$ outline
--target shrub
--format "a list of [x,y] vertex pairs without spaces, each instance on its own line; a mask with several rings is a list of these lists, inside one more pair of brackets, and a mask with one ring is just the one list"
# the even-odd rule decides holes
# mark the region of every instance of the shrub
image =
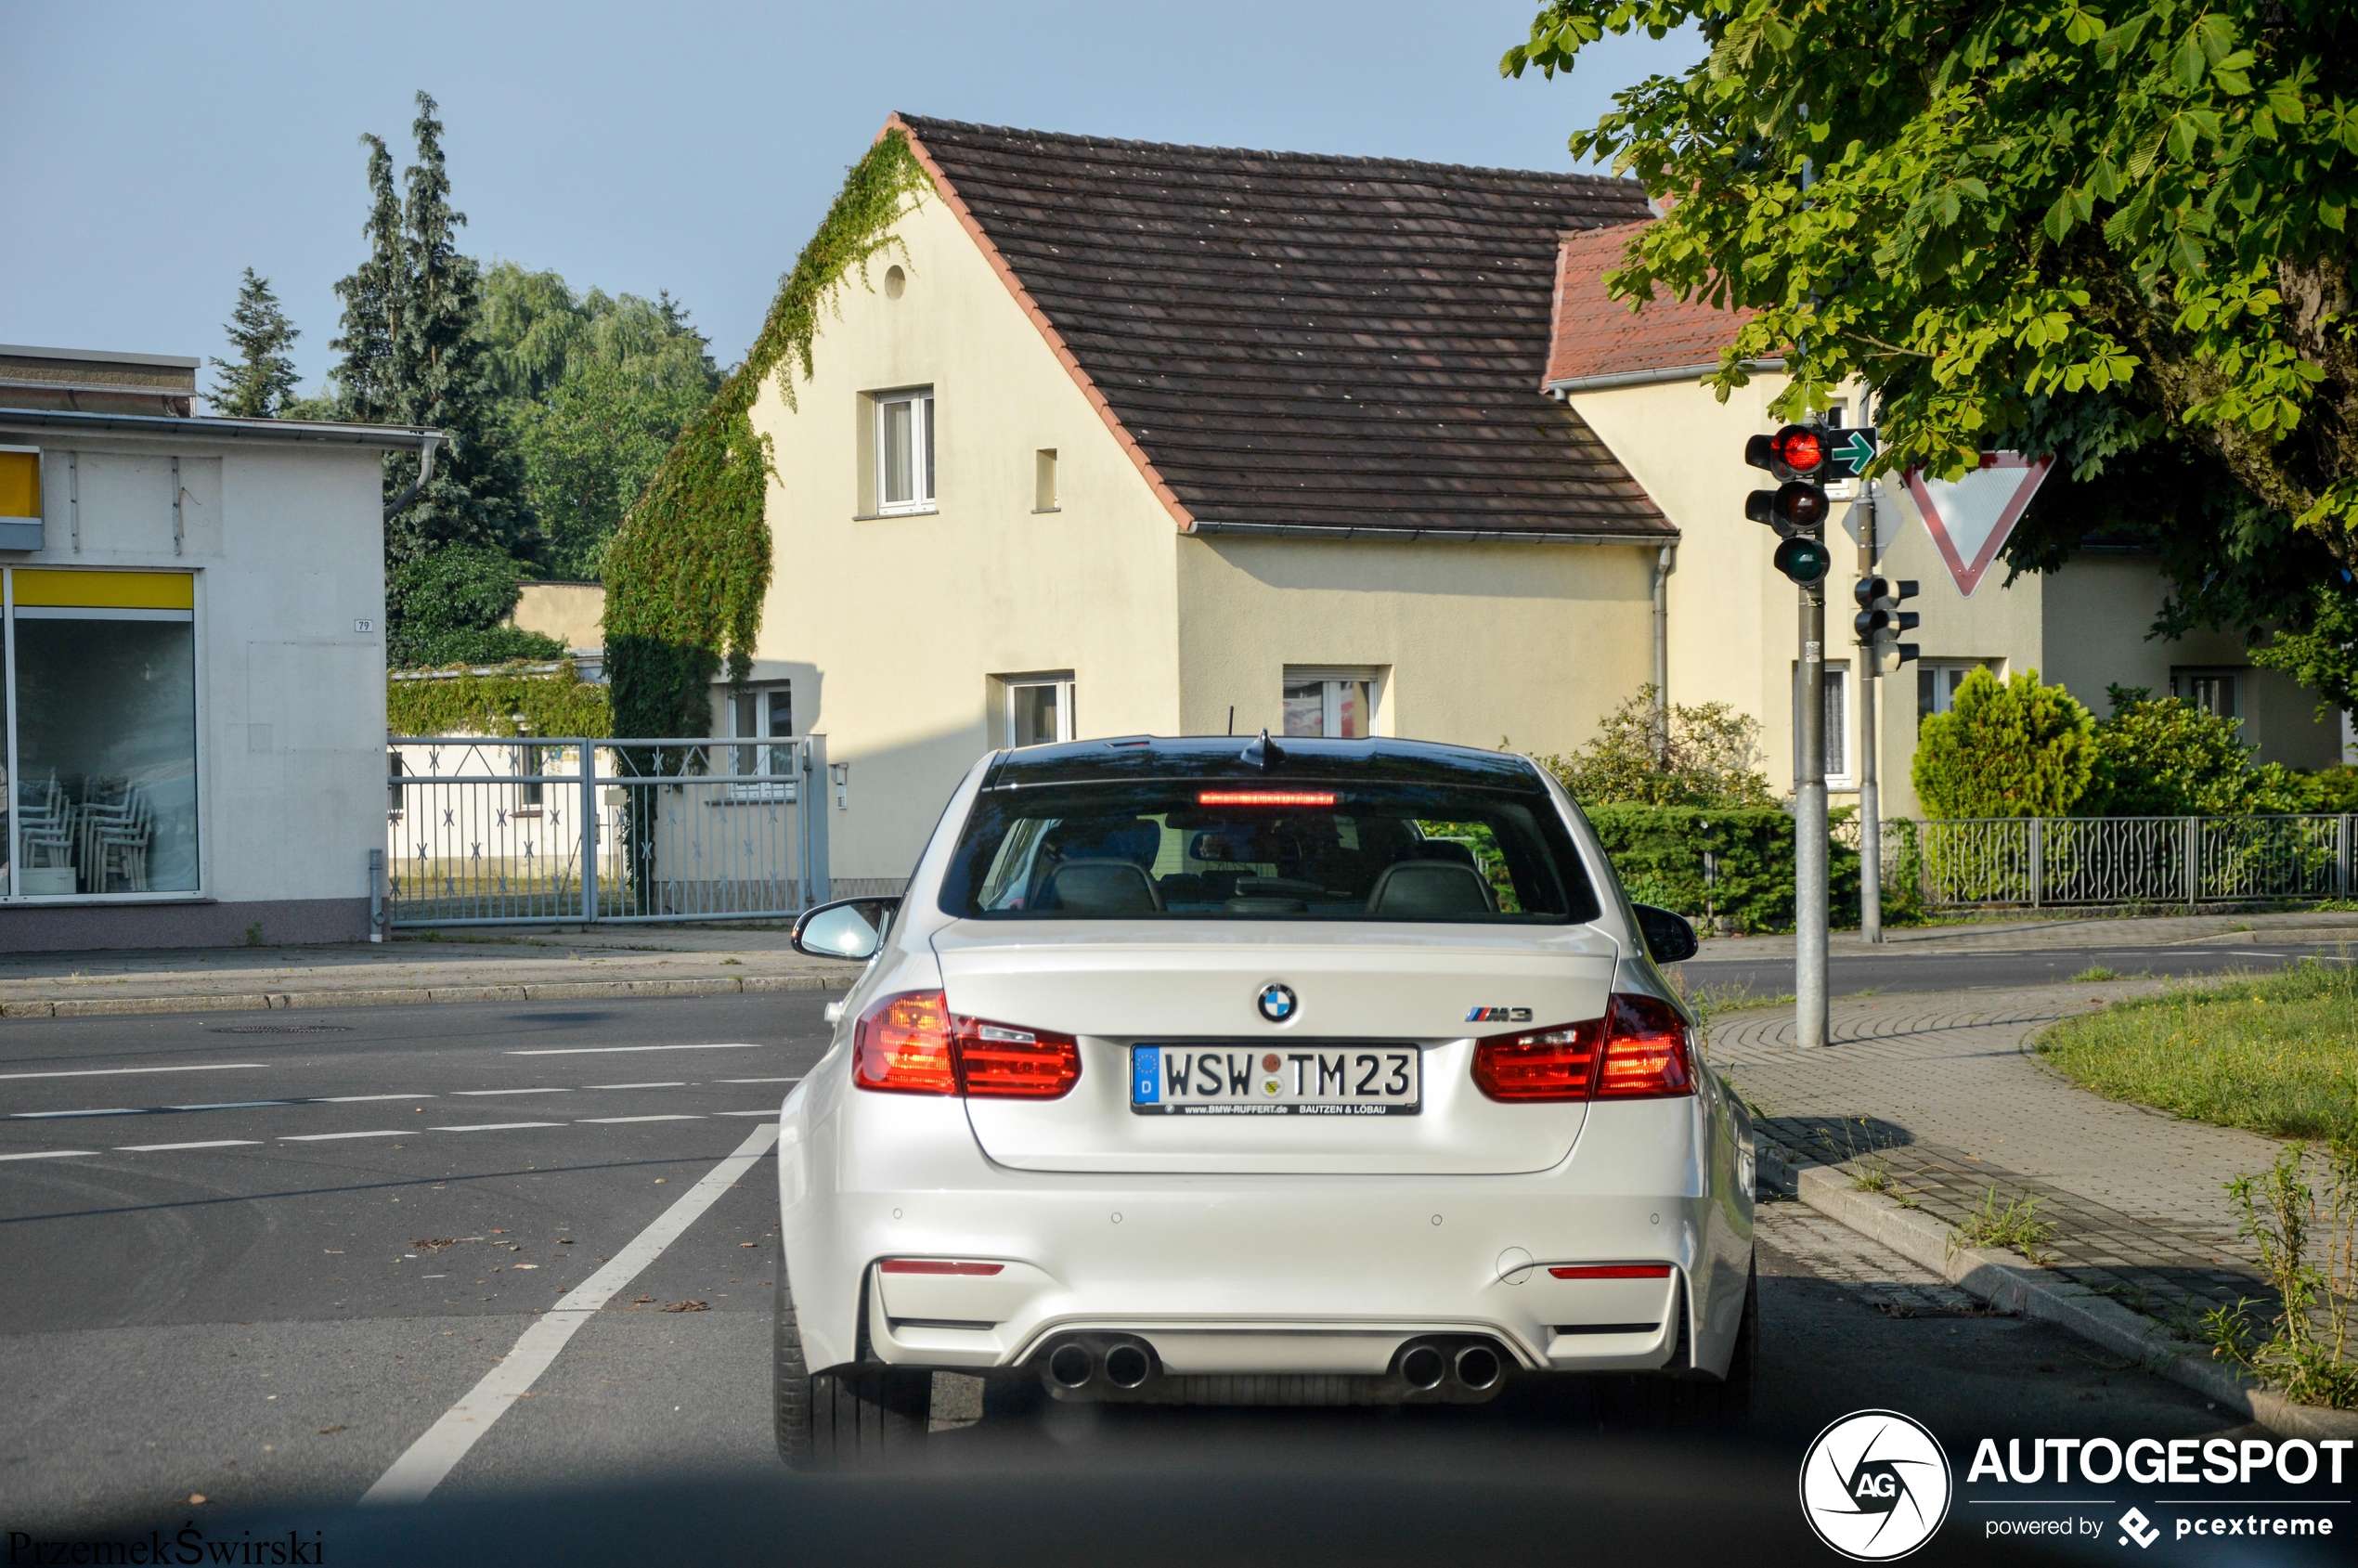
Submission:
[[1984,669],[1975,671],[1959,689],[1950,711],[1924,719],[1911,773],[1925,815],[1935,818],[2056,817],[2069,814],[2092,784],[2098,755],[2094,719],[2063,687],[2041,685],[2035,670],[2001,682]]
[[2240,720],[2223,718],[2174,697],[2154,699],[2143,689],[2109,687],[2114,713],[2096,729],[2099,769],[2088,799],[2095,813],[2115,816],[2227,815],[2252,810],[2259,781],[2248,758],[2254,748],[2239,740]]
[[1722,703],[1669,706],[1665,726],[1655,716],[1655,688],[1648,684],[1601,721],[1597,736],[1573,755],[1535,755],[1582,804],[1635,803],[1652,806],[1767,807],[1775,799],[1766,778],[1759,771],[1759,722]]
[[499,624],[513,611],[521,594],[522,572],[517,563],[503,551],[483,546],[446,545],[399,566],[387,586],[387,661],[398,667],[430,667],[452,665],[486,665],[521,659],[555,659],[567,652],[555,639]]
[[[1777,807],[1705,808],[1618,803],[1586,808],[1587,814],[1632,901],[1658,905],[1699,921],[1712,915],[1729,919],[1742,931],[1789,929],[1794,922],[1795,822]],[[1859,859],[1857,849],[1830,837],[1829,871],[1834,924],[1856,925],[1859,906]],[[1706,883],[1706,854],[1716,862],[1716,876]],[[1849,812],[1833,812],[1837,826]]]

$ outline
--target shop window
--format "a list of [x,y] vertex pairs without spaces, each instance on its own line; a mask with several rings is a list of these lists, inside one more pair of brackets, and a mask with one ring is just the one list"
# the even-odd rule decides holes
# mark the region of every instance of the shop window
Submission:
[[1375,702],[1380,684],[1376,671],[1362,669],[1328,669],[1289,667],[1284,672],[1282,689],[1283,734],[1301,737],[1365,738],[1375,733]]
[[6,660],[0,672],[10,740],[6,763],[7,893],[14,897],[115,896],[200,889],[193,578],[186,574],[106,573],[19,568],[5,572]]

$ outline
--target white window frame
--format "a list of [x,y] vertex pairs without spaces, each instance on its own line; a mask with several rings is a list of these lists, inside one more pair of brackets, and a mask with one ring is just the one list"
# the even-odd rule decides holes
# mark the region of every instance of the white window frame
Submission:
[[[1976,669],[1987,669],[1997,679],[2004,679],[2002,660],[1967,658],[1925,658],[1916,661],[1915,706],[1919,724],[1925,718],[1949,712],[1939,689],[1939,677],[1951,672],[1966,678]],[[1924,706],[1922,679],[1926,673],[1936,677],[1934,705],[1928,711]]]
[[1367,737],[1386,733],[1383,723],[1387,710],[1386,669],[1380,667],[1283,666],[1279,683],[1280,724],[1286,685],[1315,681],[1324,684],[1320,738],[1340,738],[1341,694],[1339,687],[1347,682],[1364,682],[1367,689]]
[[[936,497],[936,398],[930,386],[873,395],[875,516],[919,514],[938,511]],[[902,405],[912,408],[912,498],[900,501],[889,501],[887,422],[890,410]]]
[[[732,797],[748,797],[748,792],[772,794],[791,801],[797,774],[797,750],[792,733],[792,681],[757,682],[723,690],[723,735],[732,743],[724,748],[724,776],[752,781],[732,786]],[[752,696],[757,709],[757,730],[751,736],[741,731],[740,698]],[[779,697],[785,698],[790,732],[775,736],[768,730]],[[766,743],[749,746],[742,743],[752,740]],[[752,753],[750,770],[744,766]]]
[[1017,692],[1053,686],[1056,691],[1057,734],[1053,740],[1022,743],[1027,745],[1068,743],[1078,738],[1075,707],[1076,680],[1070,672],[1044,672],[997,676],[991,678],[999,688],[998,738],[1001,749],[1016,749]]

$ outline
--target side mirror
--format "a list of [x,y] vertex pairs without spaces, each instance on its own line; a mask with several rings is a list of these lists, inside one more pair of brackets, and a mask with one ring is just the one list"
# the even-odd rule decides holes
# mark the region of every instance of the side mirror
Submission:
[[797,952],[807,955],[862,962],[874,956],[881,945],[883,934],[901,899],[871,897],[838,901],[812,907],[797,919],[789,940]]
[[1687,919],[1670,911],[1644,904],[1637,904],[1633,907],[1649,952],[1656,964],[1672,964],[1692,957],[1700,949],[1694,927]]

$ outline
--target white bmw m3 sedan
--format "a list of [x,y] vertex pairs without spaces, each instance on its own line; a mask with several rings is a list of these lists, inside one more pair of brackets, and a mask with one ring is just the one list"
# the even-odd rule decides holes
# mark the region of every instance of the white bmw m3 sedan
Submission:
[[1655,1373],[1722,1412],[1747,1401],[1756,1340],[1750,1120],[1705,1063],[1690,1017],[1657,966],[1695,951],[1686,921],[1628,902],[1585,818],[1557,783],[1521,756],[1391,740],[1267,739],[1087,741],[991,754],[962,781],[900,900],[847,901],[809,911],[794,936],[803,952],[869,960],[841,1008],[831,1050],[784,1102],[778,1154],[784,1233],[774,1362],[777,1439],[789,1464],[815,1466],[922,1441],[936,1371],[1037,1383],[1056,1400],[1301,1405],[1486,1401],[1515,1380],[1602,1373]]

